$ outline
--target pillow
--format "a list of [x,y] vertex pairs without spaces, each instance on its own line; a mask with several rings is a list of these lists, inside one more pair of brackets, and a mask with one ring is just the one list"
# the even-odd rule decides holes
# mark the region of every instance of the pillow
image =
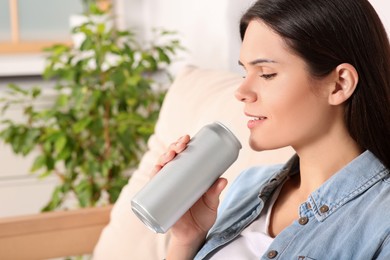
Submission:
[[136,259],[149,260],[163,259],[166,254],[166,248],[169,241],[169,234],[155,234],[144,225],[132,212],[130,202],[133,196],[148,182],[150,173],[159,156],[164,153],[169,145],[182,135],[187,134],[194,135],[202,126],[218,120],[229,126],[241,141],[243,147],[237,160],[223,175],[230,182],[244,169],[253,165],[278,163],[286,161],[293,153],[290,148],[286,148],[267,152],[257,153],[250,149],[247,141],[249,134],[246,124],[247,119],[243,114],[243,104],[235,99],[234,92],[239,85],[242,79],[239,75],[230,72],[198,68],[193,66],[186,66],[178,75],[168,91],[162,107],[155,131],[148,141],[148,150],[144,155],[137,170],[133,174],[128,184],[123,189],[111,213],[110,221],[103,231],[93,253],[93,258],[97,260],[116,259]]

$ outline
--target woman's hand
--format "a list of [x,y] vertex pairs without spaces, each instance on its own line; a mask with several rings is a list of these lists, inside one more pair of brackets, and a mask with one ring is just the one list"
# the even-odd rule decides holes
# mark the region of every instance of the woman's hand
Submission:
[[184,150],[187,146],[190,140],[190,136],[189,135],[185,135],[181,137],[176,141],[177,142],[171,144],[168,148],[167,152],[162,155],[161,155],[153,169],[151,173],[152,177],[158,173],[162,168],[163,166],[175,158],[176,155]]
[[[168,260],[181,259],[193,259],[200,247],[203,243],[208,231],[214,223],[217,215],[217,210],[219,203],[219,197],[222,191],[227,186],[227,180],[223,178],[219,178],[201,198],[175,223],[170,230],[172,236],[171,237],[167,258]],[[190,140],[190,136],[186,135],[178,139],[178,141],[170,145],[167,152],[160,157],[157,163],[152,171],[152,175],[158,174],[159,171],[179,153],[185,150]]]
[[219,197],[222,191],[227,186],[227,180],[223,178],[219,178],[199,200],[175,223],[171,229],[171,240],[168,249],[167,260],[174,260],[193,259],[196,254],[204,242],[208,232],[215,222],[217,215],[217,210],[219,203]]

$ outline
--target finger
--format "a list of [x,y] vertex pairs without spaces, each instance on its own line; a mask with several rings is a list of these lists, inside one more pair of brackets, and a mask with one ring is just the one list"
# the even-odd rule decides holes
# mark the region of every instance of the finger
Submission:
[[176,156],[176,152],[170,150],[159,157],[158,161],[154,166],[150,174],[150,177],[154,177],[163,167],[166,164],[170,161]]
[[150,176],[151,178],[155,176],[162,168],[162,166],[157,164],[153,167],[153,168],[150,174]]
[[210,188],[204,195],[203,198],[203,200],[206,206],[210,209],[214,211],[216,211],[219,205],[220,200],[219,198],[221,193],[228,183],[227,179],[223,178],[219,178]]
[[177,141],[169,146],[167,152],[160,156],[156,164],[153,168],[150,174],[150,177],[154,177],[162,168],[164,166],[176,156],[176,154],[182,152],[187,146],[190,140],[190,136],[189,135],[185,135],[181,137],[180,137]]
[[161,156],[160,157],[157,163],[157,165],[163,166],[170,161],[176,156],[176,152],[172,150],[170,150],[168,151]]
[[176,153],[180,153],[184,150],[185,150],[187,146],[190,141],[190,137],[189,135],[185,135],[181,137],[178,141],[175,147],[175,151]]
[[178,153],[182,152],[187,146],[190,140],[190,136],[189,135],[185,135],[181,137],[176,141],[177,142],[171,144],[168,149],[168,150],[172,150]]

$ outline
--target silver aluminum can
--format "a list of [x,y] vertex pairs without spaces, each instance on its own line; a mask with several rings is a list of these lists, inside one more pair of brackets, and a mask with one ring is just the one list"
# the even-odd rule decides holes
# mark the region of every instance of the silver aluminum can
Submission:
[[133,198],[131,202],[132,210],[143,223],[157,233],[165,233],[211,186],[233,163],[237,158],[242,145],[235,136],[226,126],[219,122],[214,122],[203,127],[189,142],[187,148],[161,169],[159,173],[148,182]]

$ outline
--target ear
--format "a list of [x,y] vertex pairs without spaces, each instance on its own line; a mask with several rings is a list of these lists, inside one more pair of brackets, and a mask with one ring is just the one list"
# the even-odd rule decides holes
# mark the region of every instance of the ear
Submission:
[[337,66],[334,71],[333,75],[335,76],[329,94],[328,100],[330,105],[339,105],[346,101],[347,99],[351,97],[355,90],[358,83],[359,78],[358,74],[356,70],[352,64],[344,63]]

